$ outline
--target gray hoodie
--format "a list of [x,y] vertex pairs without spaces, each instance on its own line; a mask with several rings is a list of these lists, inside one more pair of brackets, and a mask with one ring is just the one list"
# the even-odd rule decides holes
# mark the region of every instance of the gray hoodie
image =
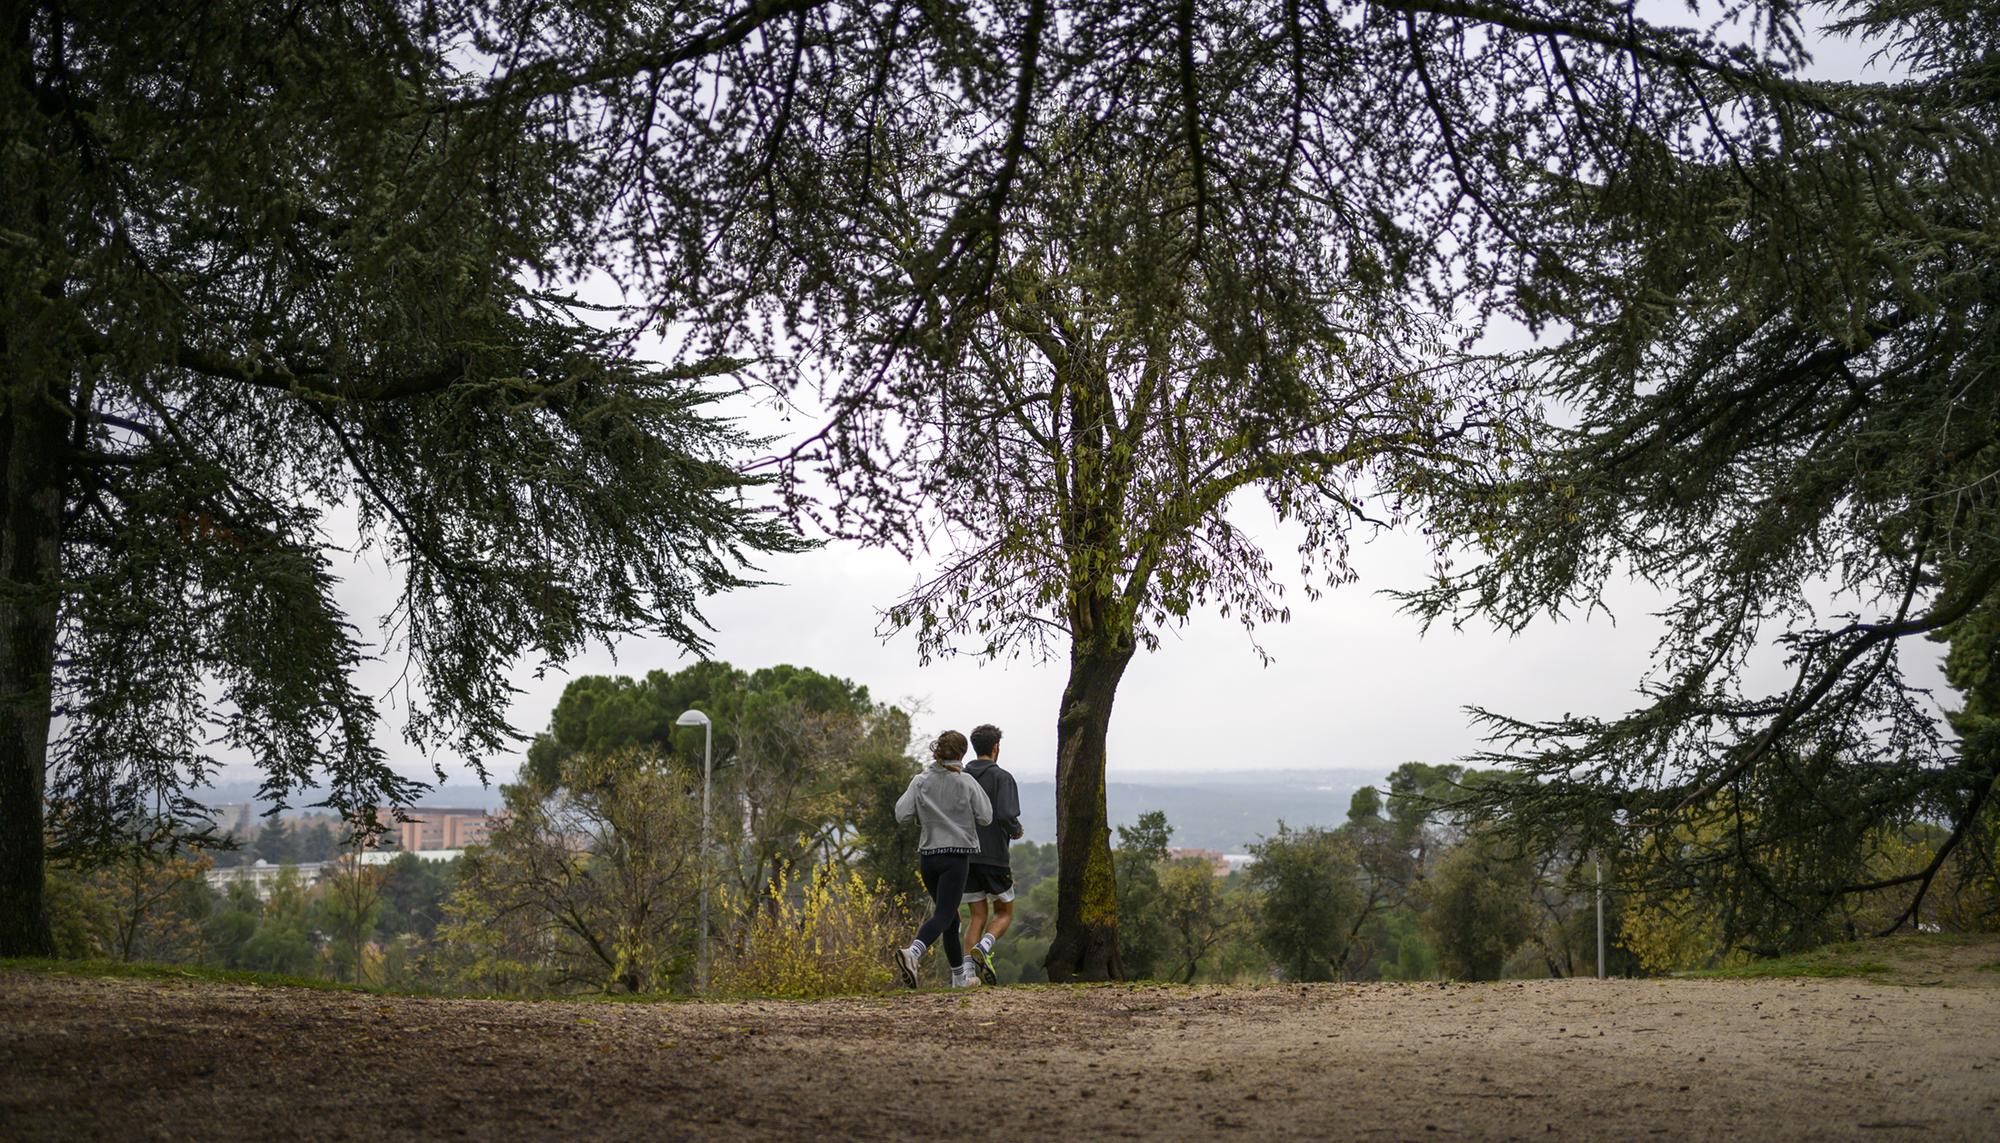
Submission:
[[976,853],[980,849],[977,827],[991,824],[993,817],[991,802],[977,781],[961,770],[952,770],[934,760],[914,777],[896,804],[895,810],[898,821],[918,820],[922,826],[919,853]]

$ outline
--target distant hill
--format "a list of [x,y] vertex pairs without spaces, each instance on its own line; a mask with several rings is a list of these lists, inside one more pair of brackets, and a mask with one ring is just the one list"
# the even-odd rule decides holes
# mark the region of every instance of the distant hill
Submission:
[[[1107,784],[1107,803],[1112,826],[1133,824],[1144,812],[1157,810],[1165,812],[1174,844],[1238,854],[1258,838],[1275,833],[1280,820],[1291,826],[1336,826],[1345,821],[1351,797],[1362,786],[1381,783],[1385,775],[1364,769],[1168,773],[1134,773],[1128,781],[1113,780]],[[1019,785],[1023,809],[1023,824],[1028,840],[1055,840],[1055,783],[1022,780]]]
[[[1175,844],[1240,854],[1250,842],[1275,832],[1280,819],[1292,826],[1336,826],[1345,820],[1350,798],[1361,786],[1383,782],[1383,773],[1354,769],[1180,772],[1129,771],[1107,785],[1108,804],[1112,825],[1131,825],[1145,811],[1165,811]],[[1052,781],[1019,781],[1026,838],[1037,841],[1055,840],[1055,787]],[[497,809],[503,804],[498,782],[488,788],[470,784],[443,785],[423,796],[419,804],[432,807]],[[210,806],[257,801],[254,782],[223,782],[198,799]],[[325,797],[324,792],[304,792],[293,798],[291,809],[303,810]],[[256,803],[256,813],[268,808],[267,803]]]
[[[484,787],[474,784],[453,784],[436,787],[417,800],[419,805],[438,808],[498,809],[504,804],[499,783]],[[258,783],[247,781],[220,782],[213,787],[195,793],[196,800],[211,807],[229,804],[253,803],[258,814],[269,808],[269,802],[258,799]],[[297,792],[289,802],[289,811],[307,811],[328,795],[323,789]]]

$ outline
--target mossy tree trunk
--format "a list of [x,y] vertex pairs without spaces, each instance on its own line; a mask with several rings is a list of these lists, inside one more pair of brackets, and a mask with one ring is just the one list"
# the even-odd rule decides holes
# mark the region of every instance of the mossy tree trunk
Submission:
[[1106,738],[1116,689],[1134,650],[1128,639],[1122,647],[1076,649],[1072,654],[1070,676],[1059,707],[1057,746],[1058,906],[1055,936],[1044,963],[1051,981],[1100,981],[1124,978],[1117,937],[1118,903],[1112,861],[1106,792]]

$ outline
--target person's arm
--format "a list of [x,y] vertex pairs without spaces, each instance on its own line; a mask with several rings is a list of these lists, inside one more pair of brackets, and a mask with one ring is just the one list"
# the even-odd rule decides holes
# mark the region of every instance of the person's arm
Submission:
[[994,807],[994,818],[1006,831],[1010,839],[1020,839],[1025,832],[1020,822],[1020,807],[1016,782],[1012,775],[1003,771],[1001,775],[1002,780],[997,790],[997,803]]
[[981,826],[990,825],[994,819],[994,813],[991,801],[976,779],[961,771],[961,777],[972,792],[975,821]]
[[908,821],[915,818],[917,811],[917,786],[922,777],[921,773],[912,778],[904,793],[900,796],[895,806],[895,815],[898,821]]

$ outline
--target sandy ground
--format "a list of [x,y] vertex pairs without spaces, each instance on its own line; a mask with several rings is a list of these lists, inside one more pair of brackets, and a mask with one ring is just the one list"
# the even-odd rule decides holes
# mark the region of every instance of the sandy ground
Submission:
[[0,1139],[454,1138],[643,1139],[804,1137],[984,1140],[1112,1137],[1409,1138],[1967,1139],[2000,1137],[2000,972],[1974,970],[1997,953],[1990,945],[1940,965],[1914,986],[1865,980],[1543,982],[1476,985],[1332,985],[1247,988],[1020,987],[813,1002],[598,1004],[433,1000],[203,983],[88,979],[0,970]]

